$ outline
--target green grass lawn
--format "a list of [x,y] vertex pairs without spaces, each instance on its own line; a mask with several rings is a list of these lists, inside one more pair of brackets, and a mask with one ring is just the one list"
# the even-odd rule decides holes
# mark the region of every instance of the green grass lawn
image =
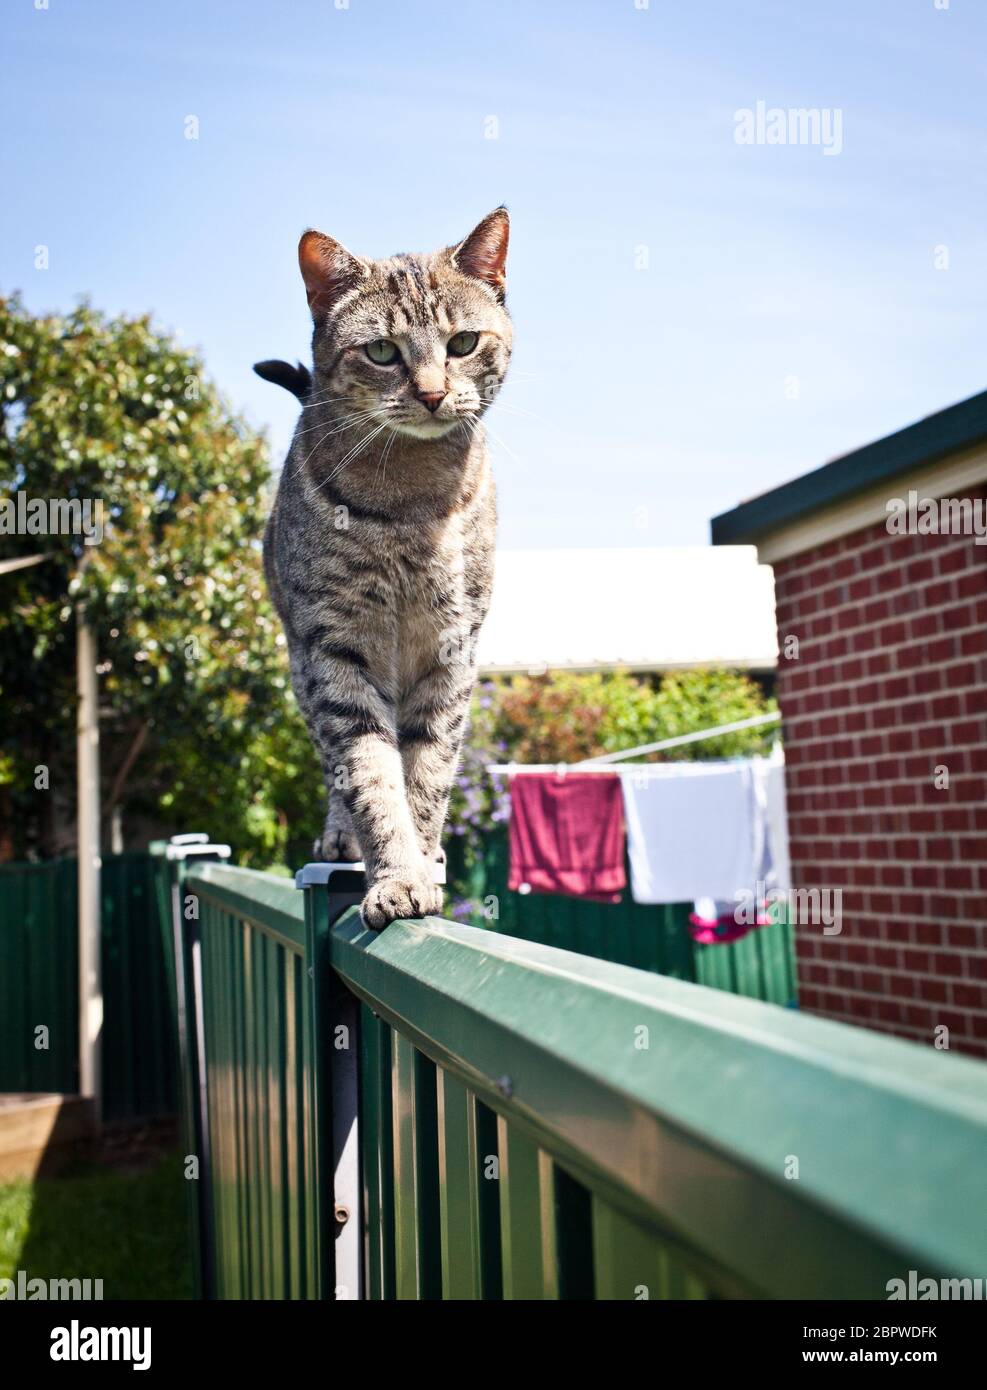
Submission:
[[54,1178],[0,1184],[0,1277],[13,1278],[21,1268],[29,1278],[102,1278],[104,1298],[183,1299],[192,1296],[190,1255],[187,1228],[187,1185],[178,1153],[169,1153],[144,1170],[129,1171],[91,1164],[80,1165]]

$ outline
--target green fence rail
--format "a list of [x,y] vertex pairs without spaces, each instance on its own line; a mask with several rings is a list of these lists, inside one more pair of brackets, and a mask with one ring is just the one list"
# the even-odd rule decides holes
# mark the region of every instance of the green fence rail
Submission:
[[439,919],[397,923],[378,935],[365,930],[355,909],[361,878],[331,866],[308,866],[301,892],[285,881],[212,862],[179,865],[179,971],[199,1001],[186,1011],[190,1151],[202,1160],[196,1215],[205,1296],[399,1299],[886,1298],[889,1280],[909,1276],[982,1277],[987,1261],[983,1167],[987,1152],[987,1070],[974,1061],[689,983]]
[[[74,1093],[78,1091],[78,998],[77,861],[67,858],[49,862],[0,865],[0,1091]],[[146,852],[103,856],[101,879],[101,960],[103,991],[102,1080],[104,1119],[113,1120],[174,1113],[178,1104],[175,1024],[166,981],[166,956],[162,932],[161,900],[156,858]]]
[[467,870],[458,840],[450,844],[450,873],[468,886],[469,898],[478,905],[490,904],[489,914],[479,909],[470,917],[473,925],[633,967],[788,1006],[798,1004],[793,931],[785,919],[757,929],[735,942],[711,945],[693,942],[687,926],[692,904],[652,905],[637,904],[627,889],[617,905],[539,893],[519,894],[508,889],[508,843],[506,830],[499,829],[485,835],[480,859]]

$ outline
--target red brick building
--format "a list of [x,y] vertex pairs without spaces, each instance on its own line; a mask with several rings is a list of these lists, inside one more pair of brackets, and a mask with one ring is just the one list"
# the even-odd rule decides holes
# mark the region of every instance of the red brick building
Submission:
[[842,891],[842,930],[830,936],[808,921],[795,928],[801,1003],[808,1011],[987,1057],[987,543],[979,543],[987,516],[987,391],[742,505],[712,521],[714,544],[756,543],[761,561],[774,567],[779,648],[778,692],[783,718],[793,886]]

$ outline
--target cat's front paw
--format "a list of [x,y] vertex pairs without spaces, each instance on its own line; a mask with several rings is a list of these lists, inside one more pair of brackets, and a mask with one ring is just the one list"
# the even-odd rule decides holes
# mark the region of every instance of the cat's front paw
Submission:
[[347,863],[360,862],[363,856],[355,833],[347,830],[332,829],[325,832],[322,837],[316,840],[314,846],[314,857],[330,863]]
[[397,919],[418,918],[439,913],[442,906],[442,888],[424,877],[408,874],[407,876],[383,878],[370,888],[361,905],[361,913],[365,926],[378,931]]

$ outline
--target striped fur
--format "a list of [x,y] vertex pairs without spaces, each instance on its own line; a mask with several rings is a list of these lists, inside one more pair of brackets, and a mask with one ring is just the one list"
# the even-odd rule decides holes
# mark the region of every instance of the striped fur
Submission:
[[[321,762],[329,798],[327,824],[316,850],[329,860],[365,859],[370,882],[362,913],[371,927],[440,910],[434,868],[474,683],[476,637],[488,607],[493,572],[495,490],[479,420],[503,379],[511,353],[511,324],[503,303],[508,226],[506,210],[497,209],[459,245],[431,255],[402,255],[376,262],[354,257],[330,238],[308,231],[298,250],[314,322],[312,382],[283,472],[265,537],[265,570],[288,642],[293,686]],[[373,361],[365,348],[380,339],[396,345],[400,354],[391,366]],[[476,334],[475,348],[459,357],[449,349],[469,343],[460,334]]]

